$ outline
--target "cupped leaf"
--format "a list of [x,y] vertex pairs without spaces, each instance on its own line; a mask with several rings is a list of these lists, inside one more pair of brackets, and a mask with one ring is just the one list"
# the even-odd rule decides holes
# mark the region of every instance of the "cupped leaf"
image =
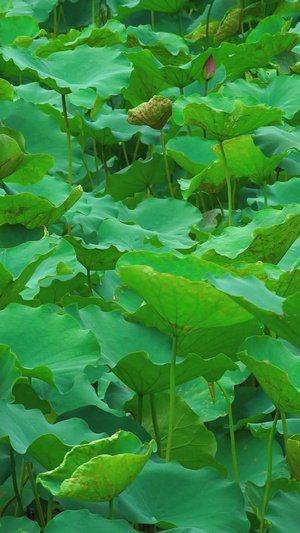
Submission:
[[20,164],[24,156],[24,154],[16,140],[9,136],[4,134],[0,134],[0,145],[1,149],[0,164],[0,180],[8,176],[14,172]]
[[[277,108],[273,108],[269,109],[262,105],[246,105],[239,100],[233,100],[227,99],[219,94],[213,94],[206,97],[199,97],[191,96],[186,99],[186,104],[182,111],[183,122],[187,125],[194,125],[202,128],[206,130],[211,138],[221,141],[244,134],[253,130],[258,127],[273,124],[280,124],[282,119],[283,112]],[[176,112],[174,120],[178,121]]]
[[[217,449],[216,440],[214,434],[206,428],[200,417],[191,409],[182,397],[176,395],[175,400],[175,414],[173,426],[173,435],[172,442],[171,459],[177,461],[186,468],[196,470],[208,466],[215,468],[226,475],[226,469],[216,462],[215,457]],[[157,436],[153,426],[153,409],[155,409],[158,425],[161,444],[162,457],[166,457],[167,440],[169,420],[169,412],[170,396],[166,391],[161,393],[156,393],[151,403],[149,396],[146,396],[143,400],[143,413],[142,422],[143,426],[154,439]],[[136,414],[138,407],[138,400],[136,395],[135,397],[124,404],[124,410],[132,412]]]
[[277,409],[286,412],[292,413],[300,411],[300,385],[299,372],[300,362],[299,358],[295,355],[279,341],[267,336],[261,337],[254,337],[247,339],[241,347],[241,351],[239,354],[241,361],[250,369]]
[[[15,69],[33,81],[40,81],[61,94],[65,94],[76,91],[83,88],[95,88],[99,96],[106,99],[115,94],[118,94],[122,88],[126,87],[129,83],[129,78],[132,70],[129,61],[121,52],[108,48],[91,48],[87,45],[83,45],[73,50],[51,54],[48,58],[41,59],[35,56],[27,49],[14,47],[2,47],[1,54],[4,60],[9,66],[13,63]],[[78,67],[82,64],[86,64],[84,71]]]
[[[117,365],[112,368],[113,373],[119,377],[125,384],[140,395],[150,394],[162,391],[168,389],[170,385],[170,363],[158,364],[151,361],[148,353],[144,352],[136,352],[127,355],[118,361]],[[176,380],[176,384],[179,385],[203,375],[209,381],[215,381],[219,379],[226,370],[233,370],[239,367],[223,354],[221,354],[211,359],[204,360],[200,356],[193,354],[188,354],[186,358],[181,362],[176,364],[175,370]]]
[[[132,522],[146,524],[155,524],[159,527],[197,527],[200,523],[205,532],[225,530],[229,533],[236,533],[237,528],[242,533],[249,532],[249,524],[244,509],[244,499],[240,490],[236,483],[225,481],[218,472],[210,468],[205,468],[198,471],[190,471],[175,463],[160,464],[149,461],[141,473],[131,486],[119,497],[121,512]],[[170,490],[170,487],[180,487],[180,490]]]
[[152,452],[153,440],[148,444],[144,444],[133,434],[124,431],[120,431],[113,436],[86,444],[75,446],[71,451],[67,453],[62,464],[52,471],[39,474],[36,479],[55,496],[60,497],[74,498],[85,501],[92,501],[96,502],[112,500],[128,487],[140,472],[148,460]]
[[164,322],[166,327],[171,335],[182,336],[195,332],[202,327],[211,327],[231,324],[244,321],[248,318],[246,314],[242,313],[236,306],[232,306],[227,298],[223,299],[217,291],[211,290],[211,286],[204,281],[208,269],[214,268],[215,272],[218,268],[201,261],[190,256],[178,257],[168,254],[162,254],[158,255],[150,252],[138,253],[132,252],[123,256],[117,263],[117,271],[122,279],[141,296]]
[[14,15],[0,20],[0,33],[1,37],[0,40],[1,46],[5,46],[11,44],[16,44],[19,46],[29,46],[33,39],[38,36],[40,30],[36,20],[33,18],[25,15],[19,16]]
[[211,164],[216,157],[211,149],[215,142],[204,139],[200,137],[180,136],[171,139],[167,144],[167,154],[171,157],[184,169],[194,175],[202,171],[206,166]]
[[82,242],[76,239],[72,236],[67,236],[66,239],[74,248],[76,253],[77,258],[82,265],[89,270],[93,271],[104,270],[113,270],[115,266],[117,261],[123,253],[114,246],[112,245],[106,248],[102,248],[92,245],[82,244]]
[[13,101],[14,95],[14,89],[13,87],[7,80],[0,78],[0,100],[6,100]]
[[28,229],[37,228],[43,226],[48,226],[56,221],[78,201],[82,194],[83,190],[81,186],[77,186],[71,191],[68,197],[60,206],[56,207],[48,200],[44,198],[40,198],[30,193],[20,193],[16,195],[8,195],[0,197],[0,208],[1,212],[0,217],[0,225],[7,224],[21,224]]
[[9,401],[12,396],[12,388],[14,384],[21,375],[21,371],[17,366],[17,362],[16,358],[7,345],[0,344],[0,355],[1,367],[3,371],[1,376],[0,383],[0,398]]

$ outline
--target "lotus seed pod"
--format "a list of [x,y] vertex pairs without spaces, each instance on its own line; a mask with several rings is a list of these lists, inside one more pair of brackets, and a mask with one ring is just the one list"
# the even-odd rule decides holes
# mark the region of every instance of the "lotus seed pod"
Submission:
[[215,43],[219,43],[223,41],[227,38],[241,33],[242,28],[243,12],[243,8],[239,7],[234,7],[228,11],[220,24],[215,36]]
[[211,54],[206,61],[203,67],[202,71],[202,75],[203,79],[207,81],[211,80],[214,76],[216,71],[216,67],[212,54]]
[[172,113],[172,101],[165,97],[156,95],[147,102],[143,103],[136,107],[128,111],[128,115],[127,119],[130,124],[139,125],[146,125],[158,130],[162,129],[171,115]]

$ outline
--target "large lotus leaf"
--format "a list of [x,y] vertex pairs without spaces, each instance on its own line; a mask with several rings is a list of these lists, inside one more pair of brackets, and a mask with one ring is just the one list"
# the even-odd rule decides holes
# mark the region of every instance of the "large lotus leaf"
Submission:
[[[201,523],[201,528],[208,532],[217,531],[225,531],[229,533],[236,533],[237,529],[241,533],[249,532],[249,524],[244,509],[244,498],[237,484],[223,479],[217,471],[210,468],[205,468],[198,471],[190,471],[174,462],[161,464],[149,461],[139,476],[133,483],[119,498],[120,509],[129,520],[136,523],[149,524],[155,524],[159,527],[197,527]],[[170,487],[177,487],[181,490],[170,490]]]
[[280,166],[290,174],[293,175],[300,175],[299,155],[300,147],[300,128],[299,126],[292,131],[286,131],[275,126],[267,127],[259,128],[254,137],[254,142],[263,152],[263,153],[269,157],[273,154],[281,154],[285,151],[291,151],[297,153],[290,153],[282,162]]
[[235,44],[224,42],[217,48],[209,48],[205,54],[199,54],[192,64],[191,75],[194,76],[194,71],[201,72],[204,64],[207,58],[207,54],[213,54],[217,70],[223,64],[226,70],[226,79],[234,80],[253,68],[268,67],[270,62],[274,65],[274,58],[280,54],[293,49],[299,42],[299,37],[297,33],[277,33],[274,35],[266,34],[262,35],[258,41],[254,43],[249,43]]
[[115,8],[117,17],[121,20],[127,16],[135,12],[146,10],[151,10],[163,13],[175,13],[183,8],[187,1],[188,0],[122,0],[117,2],[117,6],[110,0],[108,4]]
[[[56,461],[55,454],[48,458],[49,448],[49,442],[55,442],[53,438],[55,435],[56,441],[60,441],[60,447],[64,450],[66,446],[71,447],[85,441],[89,441],[98,439],[102,437],[103,433],[91,431],[86,422],[81,419],[75,418],[51,424],[47,422],[43,414],[38,409],[26,410],[23,405],[10,405],[4,400],[0,400],[0,441],[5,443],[10,442],[15,451],[21,454],[25,454],[30,446],[41,437],[46,437],[43,442],[43,448],[39,450],[38,460],[43,464],[47,464],[47,461]],[[61,453],[60,448],[57,447],[58,454]],[[50,436],[49,441],[47,436]]]
[[[57,533],[62,530],[65,533],[73,533],[83,531],[86,533],[95,533],[95,531],[102,531],[106,533],[133,533],[133,530],[126,520],[116,520],[110,521],[99,515],[90,512],[86,509],[81,509],[79,510],[67,510],[58,514],[49,522],[44,530],[47,533]],[[6,533],[14,533],[13,531]],[[35,531],[31,533],[39,533]]]
[[8,100],[13,101],[14,97],[14,89],[13,87],[7,80],[0,78],[0,100]]
[[133,135],[140,131],[140,127],[130,124],[127,120],[127,110],[119,109],[112,110],[108,105],[103,105],[100,112],[92,121],[85,119],[82,120],[83,129],[93,138],[98,142],[104,145],[118,144],[121,141],[127,141],[131,139]]
[[38,36],[40,30],[38,25],[35,19],[25,15],[21,16],[11,16],[0,20],[0,33],[1,37],[0,40],[1,46],[12,44],[18,44],[18,46],[29,46],[33,39]]
[[132,197],[137,192],[145,191],[153,185],[161,184],[166,181],[165,163],[161,154],[155,153],[151,159],[144,160],[137,160],[131,165],[113,174],[109,175],[109,192],[115,201],[122,200],[128,197]]
[[[267,188],[268,206],[276,208],[283,208],[285,204],[290,204],[294,202],[296,198],[300,198],[300,182],[299,178],[295,177],[290,179],[286,182],[277,181],[271,185],[268,185]],[[264,204],[264,197],[261,191],[260,194],[255,198],[248,198],[247,201],[250,206],[256,202],[262,208]]]
[[272,15],[274,16],[268,16],[264,18],[259,22],[255,28],[251,30],[247,36],[246,42],[250,43],[255,42],[265,33],[272,35],[283,30],[284,33],[288,28],[286,25],[286,21],[280,16]]
[[54,252],[54,247],[46,253],[33,257],[31,261],[27,264],[18,277],[14,279],[12,275],[8,276],[7,271],[4,266],[0,262],[0,270],[3,277],[4,273],[4,280],[2,279],[0,285],[0,309],[4,309],[9,303],[14,301],[18,294],[24,290],[28,282],[38,267]]
[[300,294],[297,292],[285,299],[268,290],[264,284],[254,276],[249,276],[243,279],[235,278],[228,273],[219,278],[209,273],[206,278],[211,284],[228,295],[243,308],[246,309],[273,331],[296,346],[300,348],[300,339],[299,335],[300,321],[299,304],[300,306]]
[[121,431],[107,438],[74,447],[71,451],[67,453],[62,464],[52,471],[39,474],[36,479],[55,496],[79,499],[85,501],[109,501],[124,491],[140,472],[150,457],[153,447],[153,440],[148,444],[144,444],[132,433]]
[[215,154],[211,149],[215,142],[204,139],[200,137],[180,136],[171,139],[167,144],[167,154],[174,159],[180,166],[193,175],[197,174],[202,171],[205,167],[213,162],[215,158]]
[[[177,461],[184,467],[195,470],[208,466],[218,469],[223,474],[227,472],[215,461],[215,457],[217,449],[216,440],[214,434],[206,428],[200,417],[190,408],[182,397],[175,396],[175,412],[173,426],[173,431],[171,455],[171,459]],[[168,392],[155,393],[154,401],[161,442],[162,456],[165,457],[166,453],[169,422],[170,396]],[[156,437],[153,425],[151,410],[150,397],[146,396],[143,400],[142,423],[147,432],[154,438]],[[124,410],[132,412],[136,414],[138,407],[138,400],[136,395],[135,397],[124,404]]]
[[72,28],[67,34],[61,34],[55,39],[50,39],[47,43],[40,46],[36,49],[36,55],[40,57],[47,57],[53,53],[61,51],[72,50],[84,44],[93,47],[113,46],[114,44],[121,43],[126,41],[127,35],[125,26],[116,20],[109,20],[106,25],[100,28],[85,28],[81,31]]
[[24,516],[22,517],[4,516],[1,520],[1,526],[3,529],[3,533],[22,533],[26,530],[26,533],[39,533],[40,529],[38,522],[33,521],[28,518]]
[[160,69],[161,64],[154,57],[150,50],[143,50],[136,52],[126,52],[126,55],[135,68],[131,74],[129,86],[125,89],[122,92],[126,100],[129,100],[133,107],[150,100],[155,95],[159,93],[170,86],[166,82]]
[[[235,432],[235,440],[240,482],[244,484],[249,481],[262,485],[266,482],[268,458],[268,442],[256,439],[250,432],[246,430]],[[229,480],[234,480],[234,475],[232,463],[232,457],[229,433],[225,435],[219,435],[217,439],[218,449],[216,457],[219,462],[227,467],[229,472],[228,477]],[[286,468],[286,463],[282,449],[279,443],[275,441],[272,448],[272,477],[281,476]]]
[[[246,105],[239,100],[233,100],[227,99],[219,94],[213,94],[206,97],[199,97],[191,96],[186,99],[187,103],[190,100],[185,106],[182,111],[183,120],[185,125],[194,125],[205,129],[212,138],[217,139],[221,141],[244,134],[261,126],[281,123],[283,112],[278,108],[269,109],[262,105]],[[175,121],[177,114],[175,113]]]
[[52,11],[55,4],[57,0],[13,0],[12,4],[9,10],[9,16],[16,15],[27,15],[31,16],[38,22],[42,22],[47,20],[51,11]]
[[[150,358],[148,353],[144,352],[136,352],[128,354],[117,362],[117,365],[111,369],[125,384],[140,395],[144,395],[159,392],[170,388],[170,363],[161,364],[153,363]],[[186,358],[181,362],[176,364],[175,370],[176,380],[176,384],[179,385],[203,375],[208,381],[214,381],[219,379],[226,370],[233,370],[239,367],[223,354],[220,354],[214,358],[205,360],[199,356],[194,354],[188,354]]]
[[[295,480],[288,480],[284,478],[278,478],[271,481],[268,506],[265,513],[264,520],[265,525],[275,533],[286,533],[286,531],[296,531],[299,523],[299,483],[296,483]],[[255,513],[260,520],[265,491],[265,486],[256,486],[253,482],[246,483],[246,497]]]
[[[240,345],[246,337],[262,333],[258,321],[254,319],[250,319],[240,323],[210,328],[200,328],[195,333],[179,337],[177,344],[177,356],[181,357],[185,357],[190,353],[195,353],[205,359],[217,356],[221,352],[236,361],[236,353]],[[126,316],[127,320],[140,323],[148,327],[156,328],[164,333],[169,334],[168,326],[158,315],[154,314],[151,308],[147,304],[142,306],[132,314]]]
[[277,280],[267,280],[266,284],[267,288],[268,288],[280,296],[285,297],[292,295],[300,290],[300,269],[297,268],[296,270],[284,272]]
[[83,266],[84,266],[89,270],[95,271],[102,270],[113,270],[117,261],[124,252],[119,251],[116,247],[112,245],[106,248],[101,248],[91,244],[89,245],[82,245],[81,241],[78,240],[71,236],[67,236],[66,238],[69,243],[71,243],[75,250],[77,258]]
[[25,154],[21,162],[15,170],[8,176],[3,180],[7,183],[19,183],[24,186],[36,183],[42,180],[46,172],[54,166],[54,159],[50,155],[44,154],[35,154],[31,155]]
[[[70,92],[74,92],[81,88],[95,88],[100,97],[107,99],[111,96],[120,92],[120,90],[128,85],[131,69],[130,63],[126,57],[120,52],[111,48],[91,48],[87,45],[83,45],[73,50],[51,54],[48,58],[36,58],[28,49],[13,47],[2,47],[1,51],[2,57],[9,65],[10,70],[13,62],[15,72],[22,72],[22,74],[33,81],[38,81],[44,84],[62,94],[66,94]],[[85,64],[85,69],[77,68],[80,64]]]
[[291,76],[277,76],[261,87],[254,83],[249,83],[242,79],[237,80],[231,84],[227,84],[223,91],[224,96],[227,96],[240,99],[244,97],[253,96],[261,103],[270,107],[278,107],[285,112],[284,116],[289,119],[292,119],[299,109],[296,103],[300,96],[300,78],[295,74]]
[[7,177],[17,169],[21,162],[24,156],[24,154],[19,145],[17,141],[13,138],[5,134],[0,134],[0,145],[1,149],[0,164],[0,179]]
[[[50,154],[55,159],[54,171],[61,171],[67,173],[68,169],[68,164],[66,134],[61,131],[58,123],[55,118],[46,114],[40,109],[32,103],[20,99],[14,102],[0,102],[0,114],[6,125],[22,132],[26,140],[26,151],[31,154],[42,153]],[[71,141],[73,173],[77,173],[82,164],[82,151],[76,139],[72,137]],[[28,180],[30,180],[30,176],[27,176]]]
[[268,263],[277,264],[287,251],[299,235],[300,208],[298,204],[291,204],[284,207],[281,211],[272,209],[265,209],[255,214],[253,221],[243,227],[234,227],[226,228],[221,236],[211,236],[205,243],[201,244],[193,255],[212,261],[216,260],[218,254],[226,256],[227,258],[250,262],[255,262],[259,260]]
[[230,304],[228,298],[224,298],[204,281],[208,270],[212,268],[218,277],[219,271],[217,266],[196,259],[191,256],[177,257],[171,254],[162,254],[158,255],[150,252],[133,252],[124,255],[117,263],[117,271],[123,281],[138,293],[164,322],[171,335],[184,336],[204,327],[215,327],[229,325],[247,320],[249,317],[237,307]]
[[[183,38],[173,33],[159,32],[153,32],[153,31],[150,25],[139,25],[138,27],[130,26],[127,27],[128,36],[126,46],[133,47],[141,46],[143,48],[149,49],[160,62],[165,65],[181,65],[188,62],[191,58],[187,44]],[[171,84],[166,78],[167,83]]]
[[68,198],[59,206],[55,207],[51,202],[44,198],[37,197],[31,193],[21,193],[17,195],[7,195],[0,198],[0,225],[7,224],[21,224],[28,229],[32,229],[42,226],[48,226],[56,221],[71,207],[76,203],[81,196],[83,191],[81,186],[77,186],[71,191]]
[[90,331],[82,330],[78,323],[72,317],[57,315],[53,310],[46,306],[35,308],[15,304],[11,304],[1,311],[1,320],[0,329],[2,342],[9,345],[16,354],[24,375],[33,376],[40,379],[53,386],[57,386],[61,390],[66,390],[72,385],[74,377],[84,370],[85,366],[96,364],[100,356],[99,345],[95,337]]
[[21,371],[16,364],[16,359],[13,353],[11,353],[9,347],[3,344],[0,344],[0,361],[2,372],[0,382],[0,398],[8,401],[11,400],[12,394],[12,388],[14,384],[21,375]]
[[299,374],[300,362],[299,358],[295,355],[279,341],[267,336],[261,337],[254,337],[247,339],[241,347],[241,351],[239,354],[240,359],[249,368],[273,403],[279,410],[292,413],[300,411],[300,385]]

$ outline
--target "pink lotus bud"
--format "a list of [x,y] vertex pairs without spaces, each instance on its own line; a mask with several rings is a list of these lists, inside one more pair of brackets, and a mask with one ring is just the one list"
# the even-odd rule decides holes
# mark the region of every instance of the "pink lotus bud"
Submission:
[[216,66],[213,57],[213,55],[211,54],[206,61],[203,67],[202,72],[202,76],[205,81],[207,81],[211,80],[214,76],[216,71]]

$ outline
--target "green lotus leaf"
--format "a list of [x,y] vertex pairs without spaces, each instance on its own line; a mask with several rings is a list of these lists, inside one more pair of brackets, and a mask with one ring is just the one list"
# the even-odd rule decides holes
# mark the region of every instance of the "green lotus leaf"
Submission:
[[[212,261],[217,260],[217,254],[226,256],[227,258],[249,262],[262,261],[268,263],[277,264],[288,250],[299,235],[300,208],[298,204],[291,204],[284,207],[281,211],[272,209],[265,209],[255,214],[253,221],[243,227],[232,227],[225,229],[221,236],[211,236],[205,243],[201,244],[197,250],[193,255],[200,257],[208,261]],[[223,261],[228,263],[227,259]]]
[[207,165],[211,165],[215,159],[215,155],[211,148],[215,145],[215,142],[204,139],[200,137],[180,136],[171,139],[167,144],[167,154],[174,159],[180,166],[193,175],[197,174],[203,170]]
[[14,354],[10,352],[9,346],[0,343],[0,355],[1,367],[3,370],[0,381],[0,398],[9,401],[12,399],[12,388],[14,384],[21,375],[21,372],[16,363],[16,358]]
[[22,16],[27,15],[32,17],[38,22],[46,21],[49,17],[49,13],[53,10],[53,6],[56,4],[56,0],[37,0],[39,1],[31,0],[13,0],[12,4],[8,10],[11,14],[8,16],[17,15]]
[[[93,533],[96,531],[105,531],[105,533],[133,533],[133,530],[126,520],[117,520],[109,521],[101,516],[90,512],[86,509],[81,509],[79,510],[66,510],[53,518],[47,525],[45,529],[45,533],[57,533],[60,531],[64,531],[64,533],[71,533],[77,530],[85,531],[85,533]],[[31,533],[36,533],[35,531]]]
[[276,108],[269,109],[262,105],[246,105],[239,100],[229,100],[219,94],[213,94],[206,97],[188,97],[186,101],[192,100],[186,104],[182,111],[183,120],[185,125],[193,125],[205,129],[211,137],[220,141],[241,135],[262,126],[281,123],[283,113],[280,109]]
[[[71,317],[58,315],[48,306],[43,306],[36,308],[11,303],[4,310],[0,311],[1,319],[0,329],[2,342],[9,345],[17,357],[23,375],[30,376],[40,379],[53,386],[57,386],[61,390],[66,390],[72,385],[74,377],[83,371],[87,365],[95,365],[100,357],[99,344],[91,331],[82,330],[77,321]],[[16,337],[15,331],[19,331]]]
[[116,20],[109,20],[102,28],[85,28],[81,31],[72,28],[67,34],[61,34],[55,39],[51,39],[45,44],[38,47],[35,52],[37,56],[43,58],[60,51],[73,50],[79,46],[85,45],[85,44],[91,47],[105,47],[112,46],[119,43],[123,43],[126,41],[127,35],[125,26]]
[[14,89],[12,85],[6,80],[1,78],[0,81],[0,100],[8,100],[13,101],[14,95]]
[[[208,532],[225,530],[229,533],[235,533],[238,527],[239,533],[248,533],[249,525],[244,509],[244,498],[237,484],[223,479],[217,471],[210,468],[206,468],[196,471],[190,471],[174,462],[160,464],[149,461],[139,476],[127,490],[119,496],[119,503],[121,511],[127,519],[135,523],[150,524],[155,524],[159,527],[192,527],[196,524],[201,524],[201,528]],[[180,487],[180,491],[169,490],[173,486]]]
[[263,127],[258,129],[254,136],[254,142],[263,152],[263,153],[269,157],[274,154],[280,154],[286,151],[291,151],[285,159],[281,163],[280,167],[291,175],[300,175],[299,155],[300,147],[300,128],[299,126],[292,131],[286,131],[275,126],[271,126],[267,127]]
[[[0,34],[1,36],[0,40],[1,46],[5,46],[11,44],[16,44],[14,43],[17,39],[18,46],[29,46],[33,39],[38,36],[40,30],[37,22],[34,18],[24,15],[22,16],[10,16],[1,20],[0,21]],[[23,37],[27,38],[22,43]]]
[[137,160],[131,165],[113,174],[109,174],[109,190],[111,195],[115,201],[122,200],[128,197],[132,197],[135,193],[145,191],[153,185],[163,184],[166,180],[166,175],[164,159],[161,154],[154,153],[151,159],[144,160]]
[[241,347],[241,351],[239,354],[240,359],[249,368],[256,378],[277,409],[286,412],[293,413],[300,410],[300,390],[299,369],[300,362],[294,354],[279,341],[265,336],[263,337],[254,337],[247,339]]
[[[151,10],[163,13],[175,13],[181,10],[187,2],[187,0],[126,0],[122,0],[117,2],[117,8],[115,4],[111,5],[116,9],[116,16],[121,20],[132,13],[141,11],[146,10]],[[113,2],[109,1],[110,4]]]
[[[277,181],[271,185],[267,185],[268,207],[274,207],[275,209],[282,208],[287,204],[293,203],[300,195],[300,180],[296,177],[290,179],[286,182]],[[260,192],[256,198],[252,199],[248,198],[248,204],[251,205],[256,202],[259,207],[263,208],[264,202],[263,192]]]
[[39,533],[40,529],[38,522],[33,521],[26,517],[22,517],[4,516],[1,522],[3,530],[7,533],[22,533],[26,530],[26,533]]
[[299,481],[300,479],[300,434],[296,434],[289,437],[287,441],[286,447],[287,459],[290,469],[291,473],[291,477]]
[[[81,88],[95,88],[100,97],[107,99],[114,94],[118,94],[122,88],[126,87],[129,83],[129,78],[132,70],[129,61],[121,52],[108,48],[91,48],[85,44],[73,50],[68,50],[64,52],[57,52],[48,57],[43,59],[35,56],[27,49],[14,47],[2,47],[1,51],[2,57],[10,65],[13,63],[16,72],[20,72],[31,80],[40,82],[55,90],[61,94],[65,94],[76,91]],[[84,70],[77,67],[82,64],[86,64]]]
[[91,271],[108,270],[113,270],[117,261],[123,253],[114,246],[112,245],[107,248],[101,248],[91,244],[89,245],[85,244],[84,246],[80,241],[76,239],[72,236],[66,236],[66,240],[74,247],[78,261],[86,268]]
[[62,464],[52,471],[39,474],[36,479],[56,497],[74,498],[85,501],[110,501],[127,488],[141,471],[151,455],[154,441],[144,445],[134,434],[123,431],[120,431],[110,437],[74,447],[71,451],[67,453]]
[[[183,467],[195,470],[208,466],[218,469],[221,473],[226,475],[226,470],[219,464],[215,460],[217,448],[214,434],[206,428],[200,417],[190,408],[182,397],[176,395],[175,400],[175,417],[173,427],[173,435],[171,456],[172,460],[178,461]],[[169,408],[170,398],[167,392],[156,393],[153,399],[155,407],[161,442],[162,456],[165,457],[166,451],[168,430]],[[143,426],[150,435],[155,439],[155,433],[152,420],[152,409],[149,396],[143,397],[143,416],[142,418]],[[133,396],[135,397],[124,404],[124,410],[137,414],[138,402],[137,396]]]
[[93,121],[82,119],[82,125],[84,130],[93,138],[98,142],[104,145],[110,145],[119,143],[121,141],[129,141],[141,128],[128,123],[127,118],[127,111],[120,109],[113,110],[108,106],[104,104],[102,107],[100,112],[94,117]]
[[57,220],[78,201],[81,196],[83,191],[81,186],[78,186],[71,191],[68,197],[59,207],[55,207],[52,203],[44,198],[40,198],[30,193],[21,193],[17,195],[8,195],[0,197],[0,225],[7,224],[21,224],[28,229],[32,229],[42,226],[48,226]]
[[[130,388],[140,395],[150,394],[163,391],[168,389],[170,385],[170,363],[159,364],[152,362],[147,352],[136,352],[128,354],[118,361],[117,365],[112,368],[113,373]],[[215,381],[219,379],[226,370],[233,370],[239,367],[222,353],[211,359],[203,359],[199,356],[194,354],[188,354],[186,358],[181,362],[176,364],[175,374],[176,376],[176,384],[179,385],[203,375],[209,381]]]
[[245,321],[250,317],[243,313],[237,307],[230,304],[228,298],[223,298],[204,281],[208,269],[213,268],[217,276],[219,271],[217,267],[189,256],[177,257],[170,254],[162,254],[158,255],[150,252],[133,252],[124,255],[117,263],[117,272],[123,281],[138,293],[152,309],[164,322],[169,333],[179,337],[194,333],[199,329],[205,327],[217,327]]
[[0,164],[0,179],[3,179],[11,174],[17,169],[21,162],[25,154],[21,150],[19,144],[12,138],[4,134],[0,134],[0,145],[1,149]]

